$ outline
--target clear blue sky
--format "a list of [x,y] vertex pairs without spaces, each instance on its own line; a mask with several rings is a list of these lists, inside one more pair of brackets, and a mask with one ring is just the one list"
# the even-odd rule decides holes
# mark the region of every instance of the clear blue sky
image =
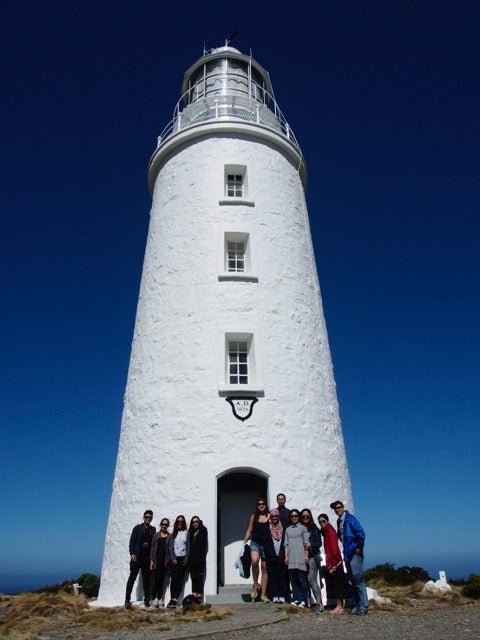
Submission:
[[2,181],[1,200],[2,338],[0,592],[6,583],[71,577],[100,569],[150,203],[146,182],[146,164],[179,96],[183,73],[202,53],[203,47],[219,46],[232,30],[239,30],[233,45],[254,56],[270,72],[277,99],[300,142],[309,168],[308,200],[357,513],[367,532],[367,563],[419,564],[432,571],[445,568],[450,576],[480,573],[479,450],[479,150],[480,6],[479,2],[375,1],[311,2],[175,3],[110,0],[84,0],[80,2],[3,0],[0,10],[2,34]]

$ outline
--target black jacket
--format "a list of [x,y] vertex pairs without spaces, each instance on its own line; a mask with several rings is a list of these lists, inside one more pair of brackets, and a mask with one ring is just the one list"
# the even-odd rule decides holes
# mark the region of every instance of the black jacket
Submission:
[[190,543],[189,548],[189,564],[193,564],[204,563],[206,560],[206,556],[208,552],[208,532],[206,527],[202,525],[197,534],[195,536],[193,532],[189,532]]
[[129,544],[129,552],[131,556],[135,555],[138,559],[141,555],[149,558],[153,536],[156,532],[155,527],[148,525],[144,533],[144,523],[135,526],[132,531]]

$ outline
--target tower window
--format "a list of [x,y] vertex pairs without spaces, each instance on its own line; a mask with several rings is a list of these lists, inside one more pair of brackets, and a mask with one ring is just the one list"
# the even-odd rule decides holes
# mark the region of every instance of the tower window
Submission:
[[224,194],[227,199],[242,199],[246,198],[248,194],[247,176],[246,165],[225,165],[224,170]]
[[218,259],[218,276],[219,280],[232,280],[258,282],[258,277],[254,269],[251,235],[250,233],[238,231],[225,231],[221,230],[219,234]]
[[245,270],[245,242],[232,242],[227,242],[227,271],[231,273],[243,273]]
[[243,197],[243,175],[239,174],[227,174],[227,180],[226,184],[227,190],[226,197]]
[[229,349],[228,356],[229,378],[229,384],[248,384],[248,365],[248,343],[244,340],[232,340],[228,342]]
[[255,204],[252,198],[252,190],[251,175],[248,173],[246,165],[232,164],[224,165],[222,190],[222,194],[219,200],[219,204],[224,205],[235,205],[254,206]]
[[219,332],[219,341],[218,359],[220,377],[219,382],[219,392],[241,391],[246,392],[259,392],[264,390],[261,361],[259,330],[256,326],[253,332],[250,327],[247,331],[235,331]]

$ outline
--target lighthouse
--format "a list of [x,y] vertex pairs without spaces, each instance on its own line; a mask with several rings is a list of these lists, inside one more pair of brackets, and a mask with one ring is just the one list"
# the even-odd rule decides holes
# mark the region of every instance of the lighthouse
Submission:
[[124,403],[119,446],[106,537],[98,605],[123,605],[129,568],[128,544],[131,531],[146,509],[153,509],[156,529],[161,518],[199,515],[210,532],[205,595],[215,594],[221,586],[243,583],[233,565],[257,497],[264,496],[274,507],[277,493],[284,492],[289,507],[309,507],[317,514],[339,497],[351,506],[351,490],[330,353],[305,198],[307,170],[300,146],[276,102],[268,72],[253,58],[228,45],[204,53],[185,73],[181,95],[172,119],[160,135],[148,169],[152,205]]

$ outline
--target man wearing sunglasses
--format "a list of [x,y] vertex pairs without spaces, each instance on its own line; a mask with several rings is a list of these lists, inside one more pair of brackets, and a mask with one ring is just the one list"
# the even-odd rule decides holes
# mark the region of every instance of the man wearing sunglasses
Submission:
[[354,589],[355,608],[350,612],[355,615],[366,615],[368,612],[368,596],[363,571],[365,533],[359,521],[344,508],[344,504],[338,500],[330,503],[330,508],[334,510],[337,517],[337,531],[339,540],[342,542],[344,559],[349,577],[352,582]]
[[153,513],[151,510],[145,510],[143,517],[143,523],[136,525],[132,531],[129,544],[130,562],[130,574],[127,583],[125,601],[125,607],[130,609],[131,605],[130,599],[132,591],[139,572],[141,571],[143,586],[145,607],[150,606],[150,555],[152,540],[156,530],[151,524]]

